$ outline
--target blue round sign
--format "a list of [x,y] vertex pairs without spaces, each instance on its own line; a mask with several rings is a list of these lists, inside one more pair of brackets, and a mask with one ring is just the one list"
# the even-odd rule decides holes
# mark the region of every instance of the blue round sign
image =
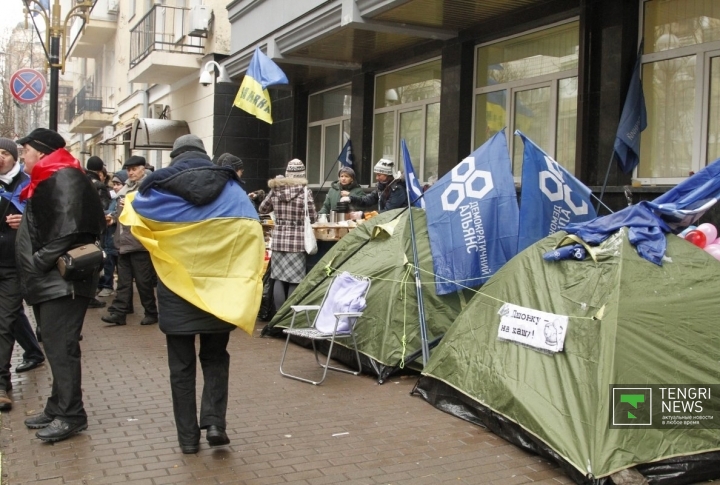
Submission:
[[11,76],[10,83],[10,91],[15,100],[21,103],[30,104],[40,101],[43,97],[46,91],[46,80],[44,75],[40,72],[34,69],[24,68],[17,71]]

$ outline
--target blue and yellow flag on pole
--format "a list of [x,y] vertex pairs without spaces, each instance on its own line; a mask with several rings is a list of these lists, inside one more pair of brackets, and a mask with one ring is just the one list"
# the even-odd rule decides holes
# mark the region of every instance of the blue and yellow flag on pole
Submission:
[[267,123],[272,124],[270,95],[267,90],[268,86],[289,83],[285,74],[273,61],[257,48],[256,49],[233,104]]
[[265,246],[261,226],[251,202],[236,181],[227,184],[220,196],[211,203],[201,206],[193,205],[177,195],[153,188],[145,195],[137,193],[128,194],[120,222],[131,227],[132,233],[149,252],[159,278],[170,290],[196,307],[240,328],[252,335],[262,296],[262,278]]

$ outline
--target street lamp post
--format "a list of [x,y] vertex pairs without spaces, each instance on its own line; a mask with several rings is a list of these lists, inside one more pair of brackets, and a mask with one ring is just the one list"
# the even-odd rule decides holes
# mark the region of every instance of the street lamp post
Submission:
[[42,43],[42,37],[35,21],[35,14],[41,15],[45,21],[46,29],[45,40],[43,44],[47,59],[47,66],[50,70],[49,93],[50,97],[49,116],[49,128],[57,132],[58,120],[59,75],[61,70],[64,74],[66,57],[72,47],[72,43],[67,49],[66,44],[69,21],[74,18],[79,18],[84,22],[83,28],[89,19],[89,15],[94,5],[94,0],[77,0],[63,20],[62,16],[60,0],[55,0],[51,9],[44,6],[41,0],[23,0],[25,7],[25,23],[26,29],[29,14],[32,19],[36,31]]

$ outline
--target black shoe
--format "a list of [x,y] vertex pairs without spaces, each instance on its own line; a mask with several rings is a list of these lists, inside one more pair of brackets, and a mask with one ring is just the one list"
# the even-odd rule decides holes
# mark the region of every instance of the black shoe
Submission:
[[107,315],[103,315],[101,318],[102,321],[113,324],[118,325],[126,325],[126,319],[125,315],[116,313],[110,313]]
[[32,370],[44,363],[44,359],[40,361],[32,360],[24,360],[16,366],[15,371],[16,373],[20,373]]
[[157,316],[146,316],[141,320],[140,324],[143,325],[150,325],[158,323],[158,319]]
[[30,429],[38,429],[43,428],[47,426],[52,422],[54,418],[47,416],[43,411],[41,413],[26,419],[24,422],[25,426]]
[[207,428],[206,437],[208,442],[211,447],[227,445],[230,441],[224,429],[216,425],[212,425]]
[[180,448],[183,454],[196,454],[199,450],[199,444],[187,445],[180,444]]
[[106,302],[98,300],[99,299],[95,298],[90,301],[88,308],[103,308],[106,306]]
[[87,429],[87,422],[76,424],[72,424],[56,418],[48,425],[36,433],[36,437],[42,441],[51,442],[55,442],[64,440],[82,431]]

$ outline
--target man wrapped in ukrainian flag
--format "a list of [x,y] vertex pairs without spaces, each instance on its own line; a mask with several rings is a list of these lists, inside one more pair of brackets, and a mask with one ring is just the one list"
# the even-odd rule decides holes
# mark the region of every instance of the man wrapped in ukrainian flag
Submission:
[[[156,171],[145,179],[134,198],[128,195],[121,222],[131,227],[133,235],[148,249],[159,279],[157,289],[160,329],[166,334],[174,414],[181,451],[187,454],[197,453],[202,429],[206,429],[206,438],[210,446],[227,445],[230,441],[225,431],[229,373],[229,354],[226,349],[230,333],[236,326],[252,334],[261,299],[264,241],[261,227],[255,210],[232,168],[214,166],[206,152],[202,140],[194,135],[183,135],[174,142],[171,166]],[[199,356],[204,378],[199,425],[196,406],[196,335],[200,336]]]

